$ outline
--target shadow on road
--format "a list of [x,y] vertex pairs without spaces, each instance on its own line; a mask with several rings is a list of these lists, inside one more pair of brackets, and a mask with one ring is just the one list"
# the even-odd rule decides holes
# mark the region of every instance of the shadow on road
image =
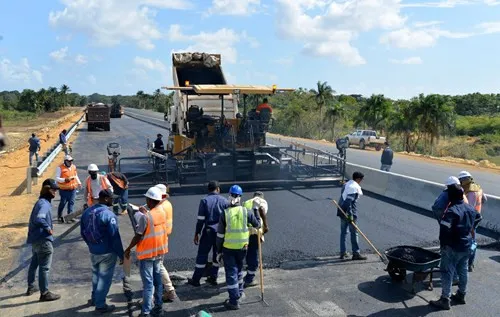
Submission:
[[495,261],[499,263],[500,263],[500,256],[491,256],[490,259]]
[[0,227],[1,228],[24,228],[28,226],[28,223],[26,222],[22,222],[20,223],[14,223],[5,225]]
[[409,316],[418,317],[425,316],[436,311],[435,309],[428,305],[422,305],[418,306],[399,308],[392,308],[388,309],[368,315],[367,317],[394,317]]
[[394,283],[389,276],[380,276],[374,281],[363,282],[358,285],[358,289],[362,292],[374,298],[379,301],[387,303],[396,303],[401,302],[412,299],[416,296],[402,288],[403,283]]
[[[72,316],[72,317],[77,316],[96,316],[96,314],[92,308],[90,311],[79,311],[83,309],[87,309],[90,307],[86,304],[70,308],[52,312],[48,313],[36,314],[30,315],[34,317],[36,316],[39,317],[54,317],[59,316],[63,317]],[[126,307],[122,308],[123,307],[118,307],[113,311],[113,315],[122,315],[126,314]]]

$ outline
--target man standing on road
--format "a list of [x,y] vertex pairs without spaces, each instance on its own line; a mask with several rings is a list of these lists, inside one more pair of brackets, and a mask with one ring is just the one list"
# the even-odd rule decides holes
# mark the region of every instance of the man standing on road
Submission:
[[[440,233],[439,237],[441,248],[441,261],[440,265],[442,286],[442,291],[440,299],[435,301],[430,301],[430,305],[434,306],[440,309],[446,310],[450,310],[450,299],[460,304],[465,304],[465,299],[468,275],[467,267],[472,241],[471,231],[480,219],[480,215],[469,205],[463,202],[463,189],[458,185],[452,185],[448,191],[449,198],[451,203],[447,211],[443,216],[440,222]],[[452,295],[451,292],[453,276],[456,271],[459,277],[459,281],[458,292]]]
[[[69,214],[74,211],[74,206],[76,198],[76,190],[82,188],[81,182],[78,176],[76,167],[73,163],[73,159],[70,155],[66,155],[63,164],[56,168],[56,174],[55,178],[58,183],[60,198],[60,202],[58,208],[58,219],[60,223],[63,223],[64,221],[62,214],[66,203],[68,206],[67,213]],[[76,219],[71,220],[76,222]]]
[[[137,245],[136,254],[139,261],[140,273],[143,285],[143,293],[142,316],[159,315],[162,311],[163,300],[162,295],[163,289],[161,271],[161,264],[164,254],[168,253],[168,249],[167,220],[161,204],[162,198],[162,193],[160,189],[155,187],[150,187],[145,195],[147,207],[151,210],[147,212],[144,207],[140,207],[141,212],[146,216],[138,217],[139,222],[136,229],[136,233],[129,246],[125,251],[125,258],[130,259],[131,249]],[[154,290],[154,309],[153,306],[153,288]]]
[[381,170],[383,171],[390,172],[393,162],[393,151],[390,147],[389,143],[385,141],[384,145],[384,149],[381,156]]
[[212,285],[217,285],[217,281],[219,266],[217,259],[216,245],[217,229],[220,217],[228,206],[228,201],[220,195],[220,189],[218,181],[211,181],[208,185],[208,195],[200,201],[194,239],[194,244],[199,245],[195,268],[192,278],[188,280],[188,284],[198,287],[208,261],[208,255],[212,249],[213,260],[210,275],[207,279],[207,282]]
[[90,305],[95,306],[95,311],[99,313],[107,313],[115,310],[115,305],[106,305],[106,297],[110,288],[117,259],[120,258],[120,263],[123,264],[124,252],[120,235],[117,217],[107,208],[112,205],[113,193],[108,190],[102,190],[99,194],[99,202],[85,210],[82,216],[80,226],[81,232],[81,236],[88,246],[91,257],[92,269],[92,293],[89,301]]
[[128,180],[124,174],[117,172],[111,172],[106,175],[108,180],[112,186],[115,197],[113,201],[113,211],[116,215],[120,214],[124,214],[127,212],[128,200],[128,187],[129,183]]
[[62,146],[65,153],[66,155],[70,154],[68,153],[67,138],[67,131],[65,128],[59,135],[59,142]]
[[28,232],[27,243],[32,245],[32,257],[28,272],[28,287],[26,295],[29,296],[38,291],[34,285],[35,277],[38,268],[39,281],[40,301],[51,301],[58,300],[61,296],[48,291],[49,275],[53,253],[53,227],[51,211],[51,200],[55,197],[56,193],[59,188],[55,180],[51,179],[47,179],[43,182],[39,199],[33,208],[30,218]]
[[[450,176],[445,183],[446,188],[438,197],[433,204],[432,209],[435,218],[440,222],[440,221],[447,209],[450,203],[448,192],[450,189],[456,185],[460,185],[460,182],[458,178],[454,176]],[[464,194],[464,203],[468,203],[467,197]]]
[[252,227],[249,228],[250,234],[248,248],[246,256],[247,273],[244,279],[244,288],[256,286],[257,284],[255,278],[256,272],[259,266],[258,241],[259,234],[260,234],[262,243],[264,240],[264,236],[262,235],[268,233],[268,227],[267,216],[268,206],[267,202],[264,198],[264,193],[260,191],[256,191],[253,198],[246,201],[243,205],[247,210],[249,212],[253,212],[257,218],[261,218],[261,229],[256,229]]
[[38,162],[39,158],[38,153],[41,149],[40,143],[40,139],[38,137],[37,138],[35,133],[32,133],[32,137],[29,140],[29,165],[33,167],[33,163],[32,159],[34,155],[36,159],[36,162]]
[[[482,206],[487,200],[480,185],[474,182],[471,174],[467,171],[463,171],[459,173],[458,177],[468,201],[468,204],[472,206],[475,210],[477,212],[481,214]],[[473,273],[477,246],[477,243],[475,239],[475,228],[472,231],[472,239],[471,254],[468,263],[468,271]]]
[[[366,256],[361,255],[358,242],[358,233],[353,224],[357,222],[357,201],[363,194],[360,184],[364,177],[363,173],[355,171],[352,176],[352,179],[342,186],[341,195],[339,202],[339,206],[343,209],[344,213],[339,209],[337,211],[337,215],[341,220],[340,249],[340,259],[345,259],[349,256],[346,250],[346,241],[347,233],[350,231],[351,242],[353,255],[352,256],[352,260],[367,260]],[[346,216],[343,216],[345,212]]]
[[99,167],[95,164],[90,164],[87,169],[89,174],[86,180],[86,184],[85,188],[84,195],[87,201],[86,204],[86,208],[91,206],[98,201],[100,191],[105,189],[109,189],[113,193],[113,188],[107,177],[105,175],[99,174]]

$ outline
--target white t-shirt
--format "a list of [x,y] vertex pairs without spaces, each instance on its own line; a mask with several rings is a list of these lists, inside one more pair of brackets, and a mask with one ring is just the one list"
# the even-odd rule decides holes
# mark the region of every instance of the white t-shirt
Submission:
[[108,177],[106,177],[102,175],[98,175],[98,176],[95,180],[91,179],[90,178],[90,183],[93,197],[91,198],[97,199],[99,198],[99,194],[101,190],[105,189],[106,188],[101,188],[101,178],[104,177],[106,185],[107,185],[107,189],[113,191],[111,184],[107,178]]
[[[253,201],[253,210],[262,208],[263,210],[264,215],[267,215],[268,210],[268,206],[267,201],[262,198],[258,197],[255,197]],[[253,228],[251,228],[249,229],[250,235],[259,233],[258,232],[257,229]],[[263,222],[262,218],[258,218],[260,219],[261,228],[263,226]],[[262,234],[262,241],[264,241],[264,237]],[[260,230],[261,233],[263,233],[262,228]]]

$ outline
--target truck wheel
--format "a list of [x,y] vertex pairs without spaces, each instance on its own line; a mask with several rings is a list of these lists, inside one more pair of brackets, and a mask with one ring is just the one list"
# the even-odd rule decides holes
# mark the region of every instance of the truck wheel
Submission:
[[110,131],[110,123],[107,123],[105,126],[105,131]]
[[375,151],[380,151],[381,149],[381,145],[379,144],[377,144],[375,148],[377,150]]
[[365,149],[365,142],[362,138],[362,140],[360,140],[359,144],[359,148],[363,150]]

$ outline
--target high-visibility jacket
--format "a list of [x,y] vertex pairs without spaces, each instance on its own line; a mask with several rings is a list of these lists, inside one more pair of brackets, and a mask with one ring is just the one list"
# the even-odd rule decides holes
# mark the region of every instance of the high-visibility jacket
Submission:
[[147,224],[146,229],[142,238],[137,245],[136,251],[136,255],[139,260],[149,259],[161,255],[168,253],[168,238],[166,225],[167,221],[165,213],[162,206],[159,205],[149,211],[145,216],[147,220]]
[[246,208],[241,206],[236,206],[228,209],[224,212],[226,224],[223,247],[229,249],[240,250],[246,246],[249,242],[248,217],[248,212]]
[[58,183],[60,190],[75,190],[78,186],[79,185],[76,176],[77,178],[77,171],[76,166],[72,164],[69,168],[64,164],[60,165],[61,172],[60,177],[62,178],[66,178],[75,177],[75,178],[68,182],[60,182]]
[[167,235],[170,235],[172,233],[173,223],[173,209],[171,204],[168,200],[164,199],[160,204],[161,208],[162,207],[166,217],[166,229]]
[[[243,203],[243,207],[245,207],[248,211],[253,212],[254,212],[253,209],[254,202],[257,197],[255,197],[253,198],[248,200]],[[249,230],[249,234],[252,235],[260,233],[263,234],[262,228],[258,229],[256,229],[250,224],[248,224]],[[260,222],[262,226],[262,219],[260,219]],[[261,213],[258,211],[257,211],[257,212]],[[263,235],[262,238],[263,240]]]
[[[87,203],[89,207],[92,206],[93,202],[93,198],[94,196],[92,190],[91,182],[91,178],[89,175],[86,180],[87,191],[88,193],[87,199]],[[106,182],[106,178],[104,176],[100,175],[98,175],[98,180],[100,181],[101,189],[101,190],[108,189],[108,186]]]

